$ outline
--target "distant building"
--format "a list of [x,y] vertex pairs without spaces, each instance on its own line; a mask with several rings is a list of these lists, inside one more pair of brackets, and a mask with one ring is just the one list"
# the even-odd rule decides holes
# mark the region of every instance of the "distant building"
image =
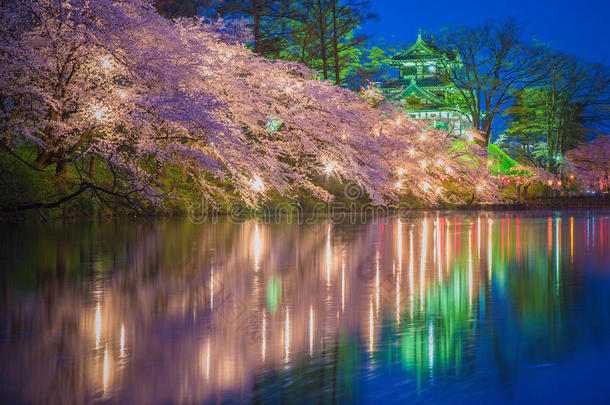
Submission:
[[381,85],[381,89],[388,99],[398,101],[403,105],[410,116],[416,119],[429,120],[435,128],[442,128],[457,134],[465,134],[472,126],[471,119],[464,104],[464,100],[456,86],[448,80],[443,78],[444,69],[448,66],[454,66],[462,64],[459,55],[451,52],[441,51],[433,45],[422,39],[420,30],[416,42],[407,49],[392,56],[390,60],[390,66],[398,68],[398,79]]

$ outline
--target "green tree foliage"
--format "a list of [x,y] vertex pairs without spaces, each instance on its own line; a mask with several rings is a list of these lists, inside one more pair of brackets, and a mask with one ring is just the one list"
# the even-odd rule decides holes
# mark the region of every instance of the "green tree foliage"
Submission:
[[361,27],[365,22],[378,18],[371,11],[369,0],[300,0],[288,1],[266,0],[221,0],[208,14],[217,14],[232,18],[243,18],[249,21],[253,36],[252,47],[255,52],[267,57],[298,61],[319,72],[322,80],[330,80],[336,84],[354,89],[364,87],[367,81],[376,81],[382,78],[385,70],[388,48],[381,46],[371,46],[369,36],[362,32]]
[[561,172],[563,159],[567,151],[589,136],[607,128],[609,116],[608,104],[610,92],[610,75],[606,67],[596,64],[585,63],[569,56],[549,52],[545,74],[537,86],[526,89],[517,96],[514,103],[507,111],[510,125],[506,132],[506,137],[500,140],[503,147],[511,149],[516,155],[529,160],[537,166],[546,168],[554,173]]
[[[513,19],[501,21],[488,21],[478,26],[458,26],[450,28],[436,37],[434,42],[438,49],[442,60],[446,61],[441,71],[446,80],[453,82],[459,90],[468,108],[468,113],[472,118],[473,126],[483,134],[487,145],[491,137],[492,126],[495,120],[514,100],[523,90],[538,83],[544,75],[545,67],[544,58],[539,49],[526,41],[523,34],[524,26]],[[457,59],[442,58],[449,52],[457,52]]]
[[154,4],[159,14],[167,18],[185,17],[183,16],[191,17],[195,16],[205,7],[210,5],[214,0],[156,0]]

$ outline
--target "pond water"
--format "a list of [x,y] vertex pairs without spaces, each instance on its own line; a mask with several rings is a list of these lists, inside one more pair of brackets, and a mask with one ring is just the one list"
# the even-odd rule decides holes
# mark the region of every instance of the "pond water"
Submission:
[[610,211],[565,211],[561,212],[431,212],[363,221],[319,220],[308,225],[285,220],[235,222],[223,217],[215,223],[193,224],[186,220],[5,226],[0,229],[1,304],[0,311],[0,403],[78,403],[99,402],[132,404],[207,403],[409,403],[537,403],[610,403],[610,251],[608,231]]

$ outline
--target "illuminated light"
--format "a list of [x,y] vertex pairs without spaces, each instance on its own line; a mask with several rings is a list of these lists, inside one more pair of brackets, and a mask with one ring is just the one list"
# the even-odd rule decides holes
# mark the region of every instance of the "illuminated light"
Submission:
[[380,135],[379,129],[375,128],[377,129],[374,129],[374,136],[377,137]]
[[552,180],[548,180],[547,183],[548,186],[552,186],[553,185],[553,181]]
[[334,164],[333,163],[329,163],[325,166],[325,170],[326,174],[330,174],[334,168]]
[[560,180],[557,181],[557,186],[561,187],[562,185],[562,181]]
[[91,110],[95,118],[100,121],[105,121],[107,118],[107,110],[106,108],[96,104],[91,107]]
[[127,92],[125,90],[119,89],[116,92],[119,97],[124,100],[125,99],[127,98]]
[[404,170],[403,168],[399,168],[397,171],[398,176],[399,175],[403,175],[404,174]]
[[101,59],[101,63],[102,67],[106,70],[110,70],[113,66],[113,63],[110,57],[108,56],[102,56]]
[[477,187],[476,185],[476,191],[479,192],[483,189],[482,188],[479,184]]
[[422,168],[426,168],[427,164],[426,160],[422,160],[421,164]]
[[421,141],[425,141],[426,139],[426,135],[424,134],[420,134],[419,139]]
[[449,167],[446,167],[445,170],[446,174],[450,174],[452,171],[453,170]]
[[438,194],[442,193],[440,192],[442,191],[440,187],[437,187],[436,189],[436,193]]
[[395,184],[395,187],[398,189],[402,188],[402,183],[401,181],[397,181]]
[[436,161],[436,165],[439,166],[441,166],[443,162],[441,161],[443,160],[439,159]]
[[120,357],[124,357],[125,341],[125,331],[124,324],[121,325],[120,340]]
[[347,138],[346,134],[342,134],[341,137],[342,140],[346,140]]
[[458,177],[457,182],[460,183],[464,180],[460,177]]
[[290,94],[292,92],[292,88],[288,86],[285,88],[285,92],[288,94]]
[[99,347],[101,334],[101,309],[99,301],[96,306],[95,319],[95,331],[96,349],[100,348]]
[[488,165],[493,165],[493,161],[492,160],[488,160]]
[[415,152],[414,148],[410,148],[409,151],[409,155],[412,156],[413,156]]
[[396,121],[396,125],[400,126],[401,124],[401,120],[399,117]]
[[506,181],[507,184],[510,184],[511,183],[511,179],[509,178],[507,178]]
[[423,183],[422,187],[424,191],[428,191],[428,190],[430,187],[429,183],[425,182],[426,183]]
[[263,182],[259,176],[254,176],[254,179],[250,181],[250,184],[253,189],[258,192],[260,192],[264,191],[265,187],[264,183]]
[[575,177],[574,174],[570,174],[569,177],[571,180],[574,180]]

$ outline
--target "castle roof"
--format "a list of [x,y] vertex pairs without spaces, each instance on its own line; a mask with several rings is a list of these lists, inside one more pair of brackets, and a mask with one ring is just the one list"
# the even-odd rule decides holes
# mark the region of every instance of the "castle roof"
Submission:
[[408,61],[428,60],[433,59],[438,59],[440,54],[445,59],[450,60],[454,60],[458,57],[456,53],[442,50],[430,42],[423,39],[421,35],[421,29],[418,33],[417,41],[411,45],[408,49],[398,52],[390,58],[390,65],[398,65]]

